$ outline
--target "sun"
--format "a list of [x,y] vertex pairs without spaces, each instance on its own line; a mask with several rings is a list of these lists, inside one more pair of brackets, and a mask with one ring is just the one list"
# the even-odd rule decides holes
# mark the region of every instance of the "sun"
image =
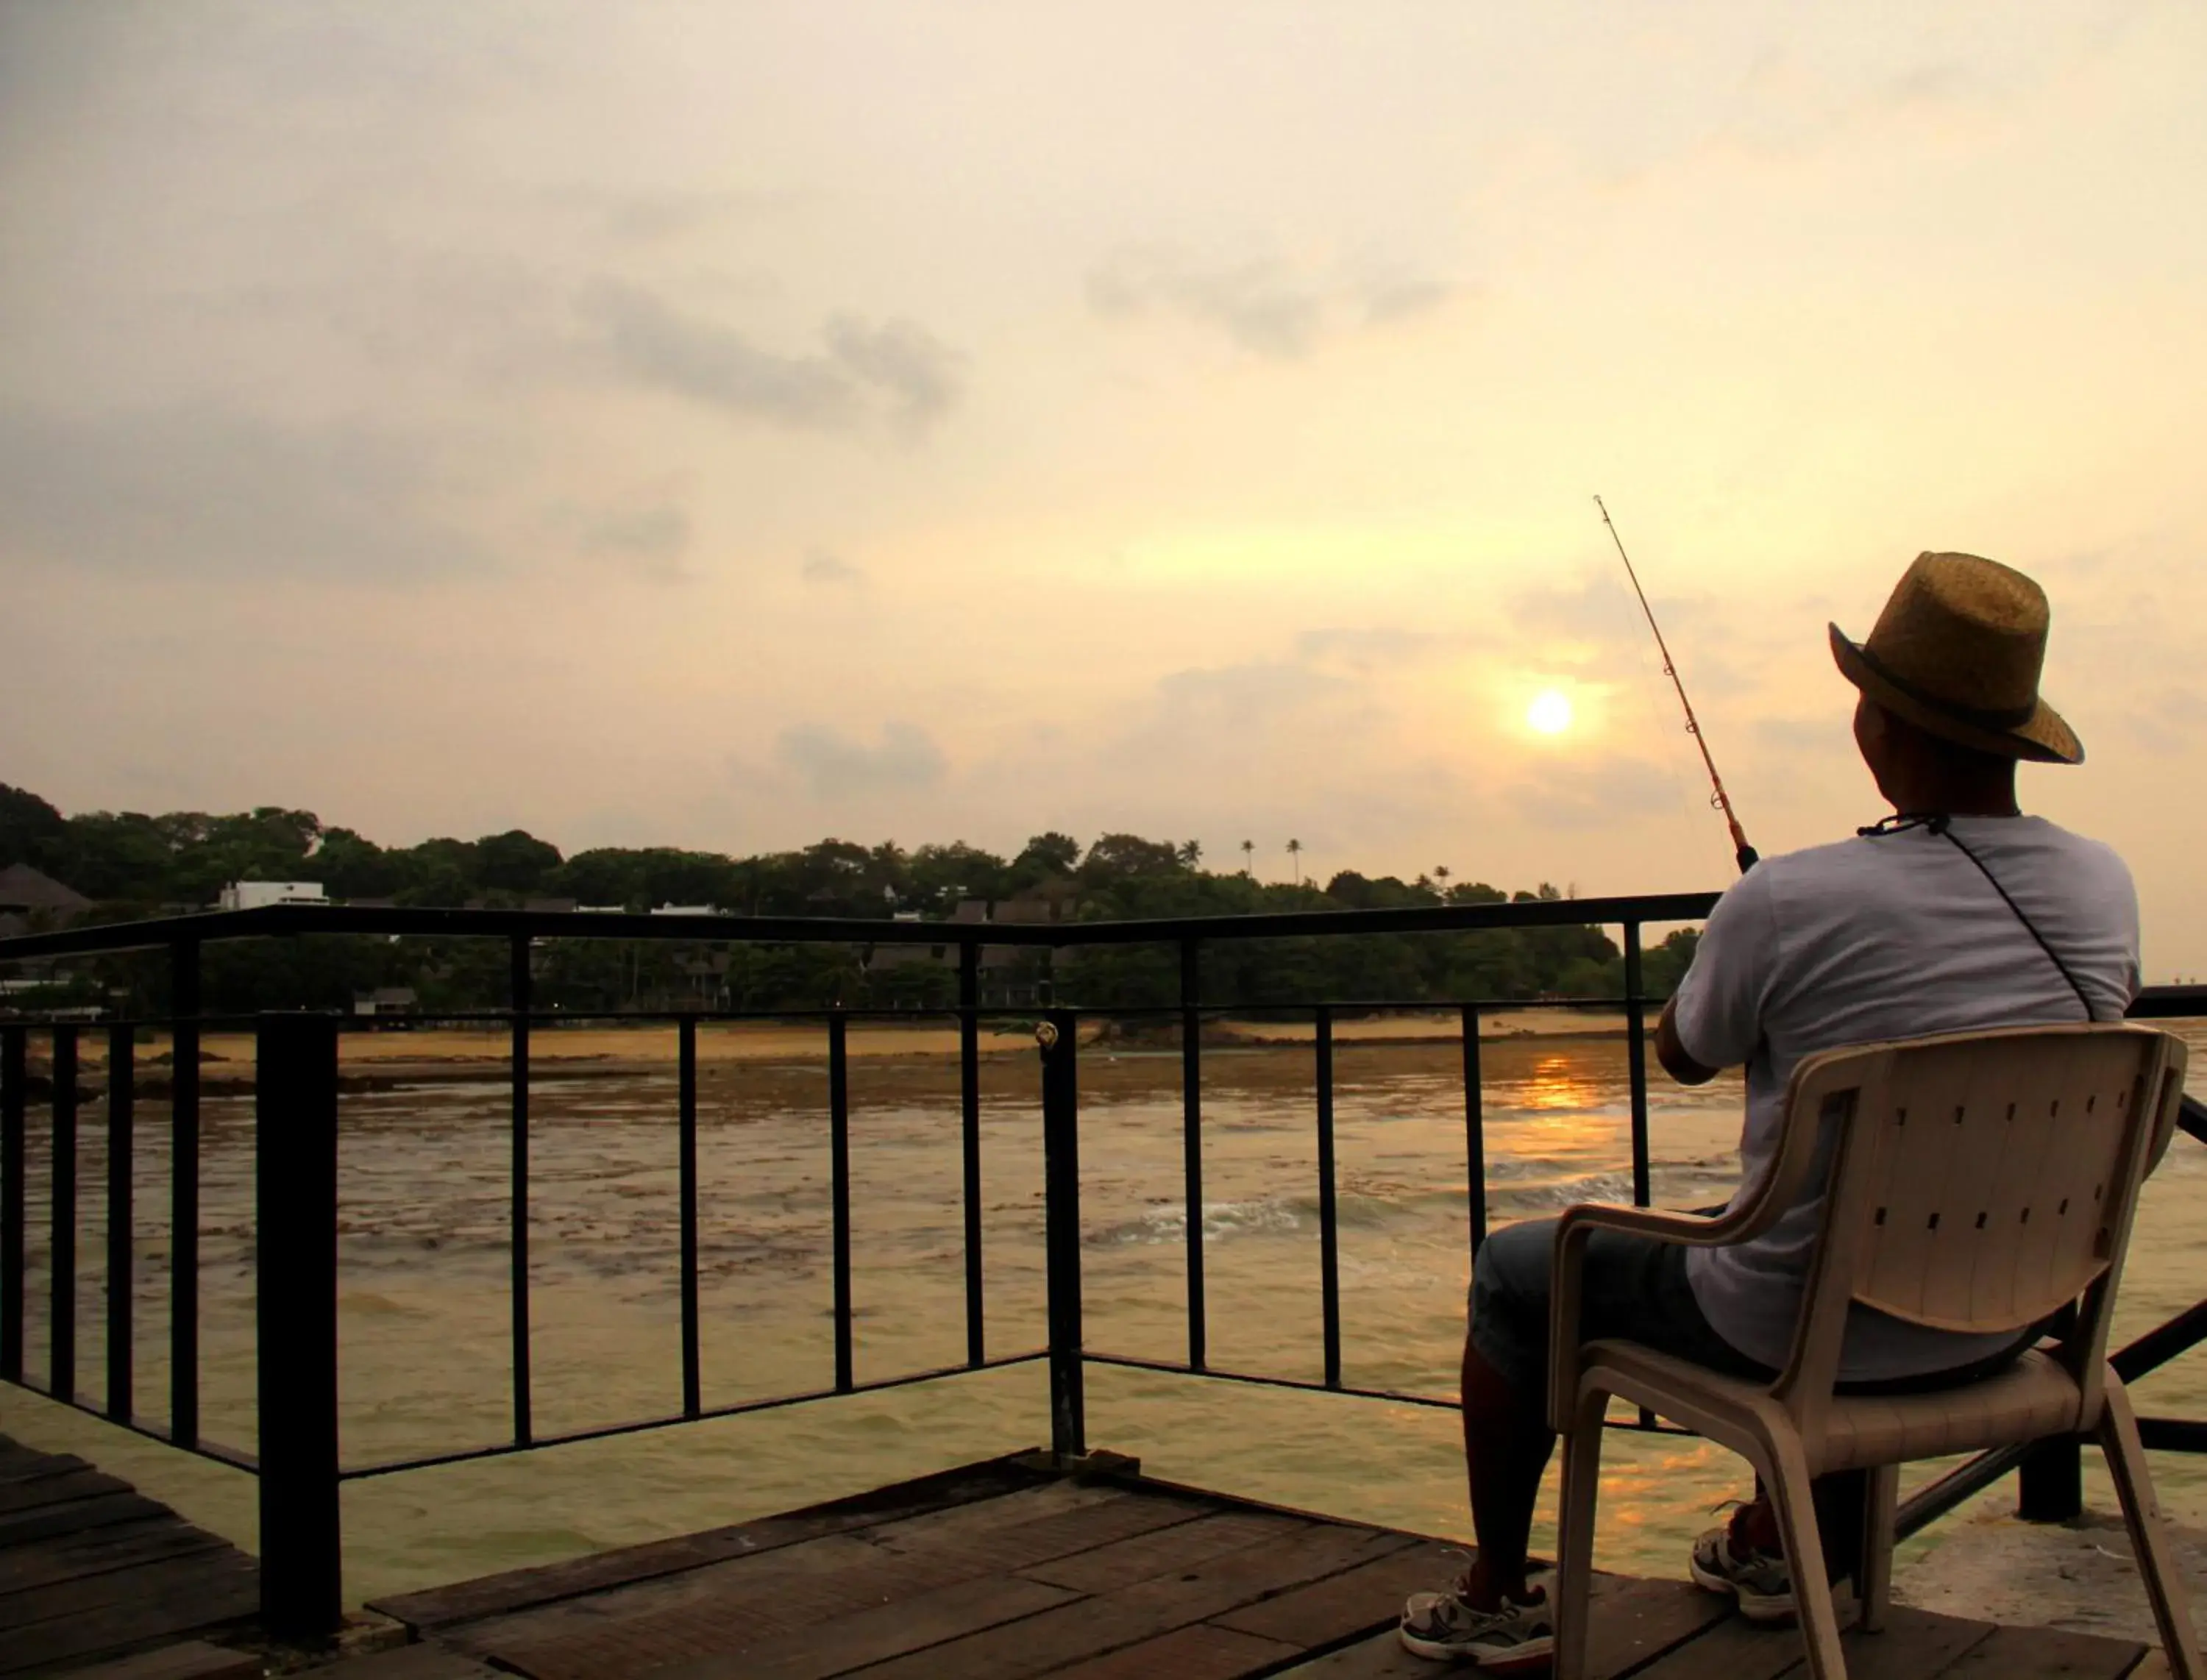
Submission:
[[1573,708],[1568,697],[1554,688],[1543,691],[1532,700],[1525,715],[1526,723],[1534,732],[1545,735],[1557,735],[1567,730],[1573,721]]

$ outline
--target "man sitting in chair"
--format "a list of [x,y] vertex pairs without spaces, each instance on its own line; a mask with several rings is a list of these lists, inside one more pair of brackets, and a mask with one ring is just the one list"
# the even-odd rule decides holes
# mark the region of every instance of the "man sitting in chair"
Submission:
[[[1751,1183],[1775,1151],[1790,1074],[1806,1055],[1845,1045],[1935,1033],[2120,1018],[2138,985],[2138,916],[2130,874],[2111,848],[2018,810],[2016,762],[2078,763],[2084,755],[2075,734],[2037,694],[2049,618],[2045,595],[2032,580],[1989,560],[1959,553],[1923,553],[1908,569],[1863,645],[1830,628],[1833,655],[1858,693],[1852,728],[1863,760],[1895,816],[1851,839],[1764,860],[1731,887],[1712,912],[1689,971],[1662,1013],[1655,1045],[1664,1068],[1687,1085],[1743,1064],[1748,1098],[1741,1147],[1743,1181]],[[1528,1540],[1539,1487],[1554,1444],[1546,1410],[1553,1219],[1497,1230],[1479,1253],[1462,1375],[1464,1436],[1477,1558],[1450,1589],[1413,1595],[1401,1618],[1402,1642],[1419,1655],[1506,1668],[1544,1663],[1553,1647],[1546,1592],[1528,1583]],[[1690,1248],[1622,1232],[1594,1232],[1585,1259],[1582,1334],[1630,1339],[1734,1375],[1770,1378],[1786,1359],[1815,1231],[1819,1189],[1763,1235],[1739,1247]],[[1997,1370],[2036,1338],[1964,1335],[1909,1324],[1857,1307],[1843,1346],[1841,1384],[1855,1391],[1935,1387]],[[1759,1621],[1790,1619],[1793,1596],[1771,1510],[1759,1495],[1693,1546],[1692,1578]]]

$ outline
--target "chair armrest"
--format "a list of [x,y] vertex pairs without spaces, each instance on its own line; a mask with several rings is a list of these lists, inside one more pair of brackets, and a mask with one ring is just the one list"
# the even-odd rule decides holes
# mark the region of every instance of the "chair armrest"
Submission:
[[1718,1246],[1734,1241],[1756,1211],[1752,1208],[1710,1216],[1613,1204],[1582,1204],[1567,1208],[1559,1217],[1555,1235],[1551,1279],[1550,1363],[1547,1409],[1552,1427],[1561,1434],[1570,1429],[1576,1402],[1583,1267],[1588,1241],[1596,1229],[1616,1230],[1693,1247]]

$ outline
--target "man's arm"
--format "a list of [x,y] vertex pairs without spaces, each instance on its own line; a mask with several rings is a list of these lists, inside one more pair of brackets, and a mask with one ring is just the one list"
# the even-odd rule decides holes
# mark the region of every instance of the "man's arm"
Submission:
[[1686,1085],[1699,1085],[1714,1079],[1720,1070],[1703,1066],[1689,1055],[1682,1043],[1675,1023],[1676,997],[1666,1001],[1659,1023],[1655,1041],[1657,1056],[1663,1067],[1676,1080]]

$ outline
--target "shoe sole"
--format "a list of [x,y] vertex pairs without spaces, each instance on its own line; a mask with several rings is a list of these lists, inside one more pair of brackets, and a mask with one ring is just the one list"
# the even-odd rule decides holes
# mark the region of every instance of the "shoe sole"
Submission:
[[1690,1573],[1696,1584],[1709,1593],[1733,1598],[1743,1617],[1758,1624],[1772,1624],[1795,1620],[1797,1611],[1793,1595],[1763,1593],[1743,1587],[1734,1581],[1705,1569],[1696,1558],[1690,1558]]
[[1422,1639],[1412,1634],[1407,1627],[1398,1627],[1398,1637],[1404,1648],[1420,1658],[1442,1662],[1471,1662],[1483,1673],[1508,1674],[1528,1669],[1547,1667],[1552,1663],[1553,1637],[1528,1641],[1502,1653],[1489,1654],[1472,1647],[1453,1645]]

